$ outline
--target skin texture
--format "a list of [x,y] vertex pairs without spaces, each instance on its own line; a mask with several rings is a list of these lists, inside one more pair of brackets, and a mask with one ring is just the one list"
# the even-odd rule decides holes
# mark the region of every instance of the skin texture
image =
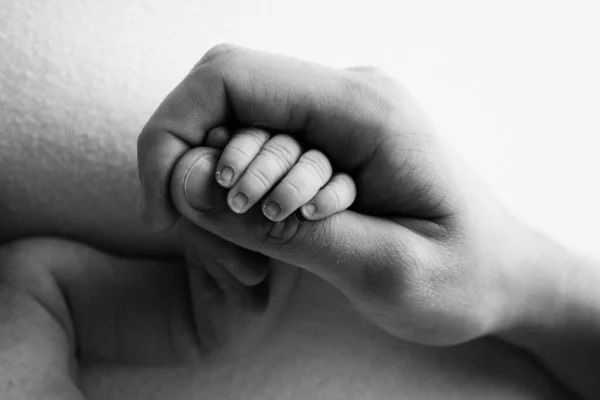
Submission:
[[[165,100],[147,123],[138,140],[138,157],[146,215],[155,223],[165,225],[176,221],[176,210],[203,228],[241,246],[301,267],[322,277],[344,292],[360,311],[378,325],[400,338],[425,344],[446,345],[461,343],[496,331],[512,322],[506,320],[516,305],[510,293],[518,291],[519,279],[510,259],[500,253],[512,254],[519,245],[515,237],[503,237],[502,231],[522,231],[517,221],[462,165],[440,140],[432,124],[404,88],[380,71],[369,69],[336,70],[304,62],[227,45],[212,48]],[[252,125],[262,123],[298,137],[326,154],[334,164],[354,177],[358,194],[353,210],[342,212],[327,220],[300,224],[289,217],[285,223],[268,224],[262,221],[259,212],[248,212],[241,217],[220,206],[224,203],[214,194],[220,191],[206,173],[214,170],[214,157],[200,147],[209,128],[223,123]],[[206,193],[206,204],[198,212],[185,201],[190,182],[198,182],[193,193]]]
[[[145,219],[156,228],[168,227],[182,215],[197,226],[242,247],[300,267],[323,278],[344,293],[356,309],[369,320],[400,339],[427,345],[455,345],[488,335],[497,335],[532,352],[554,375],[583,397],[595,398],[600,391],[594,371],[600,368],[599,360],[588,355],[598,353],[600,297],[593,288],[600,284],[599,264],[572,253],[519,222],[463,164],[441,137],[406,89],[380,71],[368,68],[337,70],[297,60],[223,44],[210,50],[161,104],[142,131],[138,141],[138,155]],[[329,219],[302,224],[293,219],[275,223],[261,220],[259,212],[236,215],[223,206],[222,196],[212,178],[217,156],[202,147],[209,128],[223,124],[262,126],[293,135],[326,154],[334,165],[354,177],[358,193],[354,207]],[[189,192],[206,194],[200,208],[185,201]]]
[[[398,340],[360,319],[341,294],[313,275],[287,271],[293,278],[293,287],[284,287],[283,295],[274,296],[269,310],[240,310],[235,293],[229,293],[230,300],[222,302],[200,292],[190,298],[186,286],[192,284],[196,291],[203,287],[202,278],[179,263],[146,259],[134,260],[114,257],[77,243],[49,238],[38,238],[5,245],[0,258],[2,263],[0,361],[3,371],[0,387],[3,398],[34,399],[177,399],[190,400],[204,397],[261,399],[266,397],[320,399],[335,396],[352,399],[477,398],[553,399],[569,398],[541,374],[524,354],[498,341],[490,340],[444,349],[416,346]],[[271,264],[271,268],[285,272],[284,267]]]
[[[32,46],[27,36],[18,35],[0,43],[4,55],[15,62],[0,65],[0,86],[4,89],[0,117],[0,187],[0,299],[0,392],[2,399],[162,399],[235,398],[322,399],[335,397],[365,399],[499,398],[534,399],[569,398],[521,351],[491,338],[452,348],[429,348],[400,341],[363,320],[337,290],[315,275],[298,270],[294,288],[273,307],[281,309],[268,322],[270,335],[262,336],[255,355],[212,361],[207,357],[189,360],[193,354],[203,354],[190,338],[200,336],[188,304],[202,308],[201,295],[196,302],[183,301],[191,280],[176,233],[166,235],[147,232],[137,218],[137,173],[135,145],[139,129],[155,105],[148,99],[130,97],[111,83],[123,75],[83,58],[81,51],[71,57],[85,79],[77,80],[60,75],[47,65],[67,63],[55,54],[41,50],[34,56],[19,52]],[[237,314],[234,291],[228,301],[195,315],[203,321],[212,316],[221,333],[232,332],[218,349],[234,348],[240,327],[238,319],[218,320],[224,309],[231,315]],[[249,257],[240,248],[204,235],[205,252],[215,251],[212,257],[227,265],[243,258],[245,266],[260,256]],[[178,334],[180,351],[174,353],[163,322],[171,320],[170,315],[179,315]],[[112,321],[120,321],[120,335],[93,335],[107,330]],[[115,337],[129,344],[125,353],[114,352]],[[132,73],[130,85],[144,87]],[[45,97],[40,97],[33,88],[44,88]],[[11,22],[24,22],[18,11]],[[254,313],[249,318],[250,322],[264,314]],[[85,101],[72,94],[87,93]],[[127,107],[114,107],[126,98]]]
[[[91,3],[54,1],[50,4],[27,0],[1,3],[0,8],[9,14],[0,36],[0,50],[9,62],[0,64],[0,166],[0,243],[0,394],[7,399],[60,399],[79,398],[100,399],[293,398],[368,398],[447,399],[516,398],[531,399],[568,398],[523,352],[490,338],[451,348],[429,348],[400,341],[361,319],[344,296],[321,279],[302,271],[271,336],[263,339],[255,355],[228,361],[181,361],[160,338],[164,334],[168,308],[161,303],[180,297],[190,278],[176,234],[160,235],[147,232],[137,220],[137,174],[135,143],[140,128],[162,94],[143,91],[151,86],[137,67],[113,57],[125,37],[117,36],[113,45],[106,46],[91,35],[87,26],[96,16],[101,37],[111,36],[112,29],[104,29]],[[113,320],[131,328],[120,331],[131,352],[100,360],[97,355],[112,348],[114,341],[93,341],[92,329],[73,343],[67,327],[87,324],[103,329]],[[127,50],[126,60],[164,57],[163,46],[140,47],[138,39]],[[205,236],[206,250],[218,250],[215,259],[231,254],[248,262],[247,253],[236,253],[234,247]],[[195,319],[189,319],[176,330],[185,339]],[[71,322],[64,310],[70,303],[81,305]],[[131,363],[139,348],[146,349],[144,362]],[[150,81],[157,83],[162,75],[153,71]],[[165,14],[156,14],[157,27]],[[224,332],[232,321],[220,324]],[[237,314],[230,302],[227,307]]]

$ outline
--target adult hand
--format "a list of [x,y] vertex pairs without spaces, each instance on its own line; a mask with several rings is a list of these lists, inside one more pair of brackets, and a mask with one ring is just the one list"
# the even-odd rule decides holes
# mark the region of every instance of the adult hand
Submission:
[[[150,368],[162,380],[173,379],[173,370],[182,367],[192,369],[230,358],[240,359],[257,350],[264,341],[264,334],[271,331],[295,286],[299,269],[280,265],[269,276],[268,298],[262,293],[247,287],[224,272],[243,263],[245,269],[259,269],[270,260],[241,248],[197,228],[191,236],[183,237],[186,264],[176,259],[150,259],[120,258],[81,244],[60,239],[44,238],[26,239],[0,246],[0,391],[2,399],[79,400],[85,398],[131,398],[135,392],[145,393],[149,385],[138,378]],[[109,384],[89,378],[97,374],[106,377]],[[186,245],[191,241],[205,246]],[[118,391],[121,384],[129,389]]]
[[[406,340],[437,345],[455,344],[505,328],[514,318],[520,299],[519,282],[529,273],[517,269],[514,258],[519,239],[518,223],[443,144],[435,129],[405,88],[380,71],[368,68],[337,70],[301,61],[225,45],[211,49],[157,109],[138,139],[138,158],[146,217],[156,226],[164,228],[174,223],[180,213],[204,229],[245,248],[301,267],[326,279],[346,294],[360,312],[388,331]],[[305,143],[324,152],[337,169],[353,174],[359,194],[353,208],[322,221],[302,223],[292,218],[276,225],[262,216],[258,206],[240,217],[226,207],[224,190],[215,184],[214,173],[218,151],[201,147],[207,131],[219,125],[250,126],[257,125],[298,136]]]

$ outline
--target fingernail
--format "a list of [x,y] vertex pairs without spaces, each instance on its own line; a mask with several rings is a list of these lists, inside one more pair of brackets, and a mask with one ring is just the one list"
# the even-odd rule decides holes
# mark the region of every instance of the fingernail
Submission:
[[210,179],[212,175],[212,170],[214,167],[214,157],[207,156],[200,157],[189,170],[184,181],[184,194],[187,201],[194,209],[201,211],[208,211],[214,209],[213,199],[209,192],[211,183]]
[[242,213],[249,199],[248,198],[244,193],[239,193],[233,197],[229,202],[230,207],[234,212],[238,213]]
[[305,217],[300,210],[296,210],[293,214],[293,215],[298,222],[301,223],[305,223],[309,221],[309,220],[305,218]]
[[314,215],[317,211],[317,207],[314,203],[310,203],[305,205],[302,207],[302,213],[305,217],[309,218]]
[[285,221],[282,221],[275,223],[270,232],[270,235],[277,238],[281,238],[283,235],[284,230],[285,226]]
[[233,178],[234,172],[232,168],[228,166],[227,166],[216,172],[215,176],[218,183],[225,187],[227,187],[230,185]]
[[272,201],[266,205],[263,205],[263,214],[268,218],[271,220],[275,220],[275,219],[282,209],[282,207],[280,203],[276,201]]

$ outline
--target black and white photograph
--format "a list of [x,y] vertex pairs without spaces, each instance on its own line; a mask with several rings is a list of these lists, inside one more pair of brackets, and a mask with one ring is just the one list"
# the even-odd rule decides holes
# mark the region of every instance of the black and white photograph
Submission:
[[395,0],[0,0],[0,400],[600,400],[600,2],[596,0]]

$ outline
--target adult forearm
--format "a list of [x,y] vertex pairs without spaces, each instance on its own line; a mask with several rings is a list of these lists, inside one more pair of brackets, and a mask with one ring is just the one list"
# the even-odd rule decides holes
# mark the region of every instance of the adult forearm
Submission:
[[532,353],[549,372],[580,396],[587,399],[595,399],[600,397],[600,382],[598,378],[600,371],[600,264],[596,261],[574,253],[540,234],[531,231],[523,241],[523,270],[529,271],[523,276],[523,291],[516,296],[523,306],[514,308],[520,312],[513,325],[500,335],[504,339]]

